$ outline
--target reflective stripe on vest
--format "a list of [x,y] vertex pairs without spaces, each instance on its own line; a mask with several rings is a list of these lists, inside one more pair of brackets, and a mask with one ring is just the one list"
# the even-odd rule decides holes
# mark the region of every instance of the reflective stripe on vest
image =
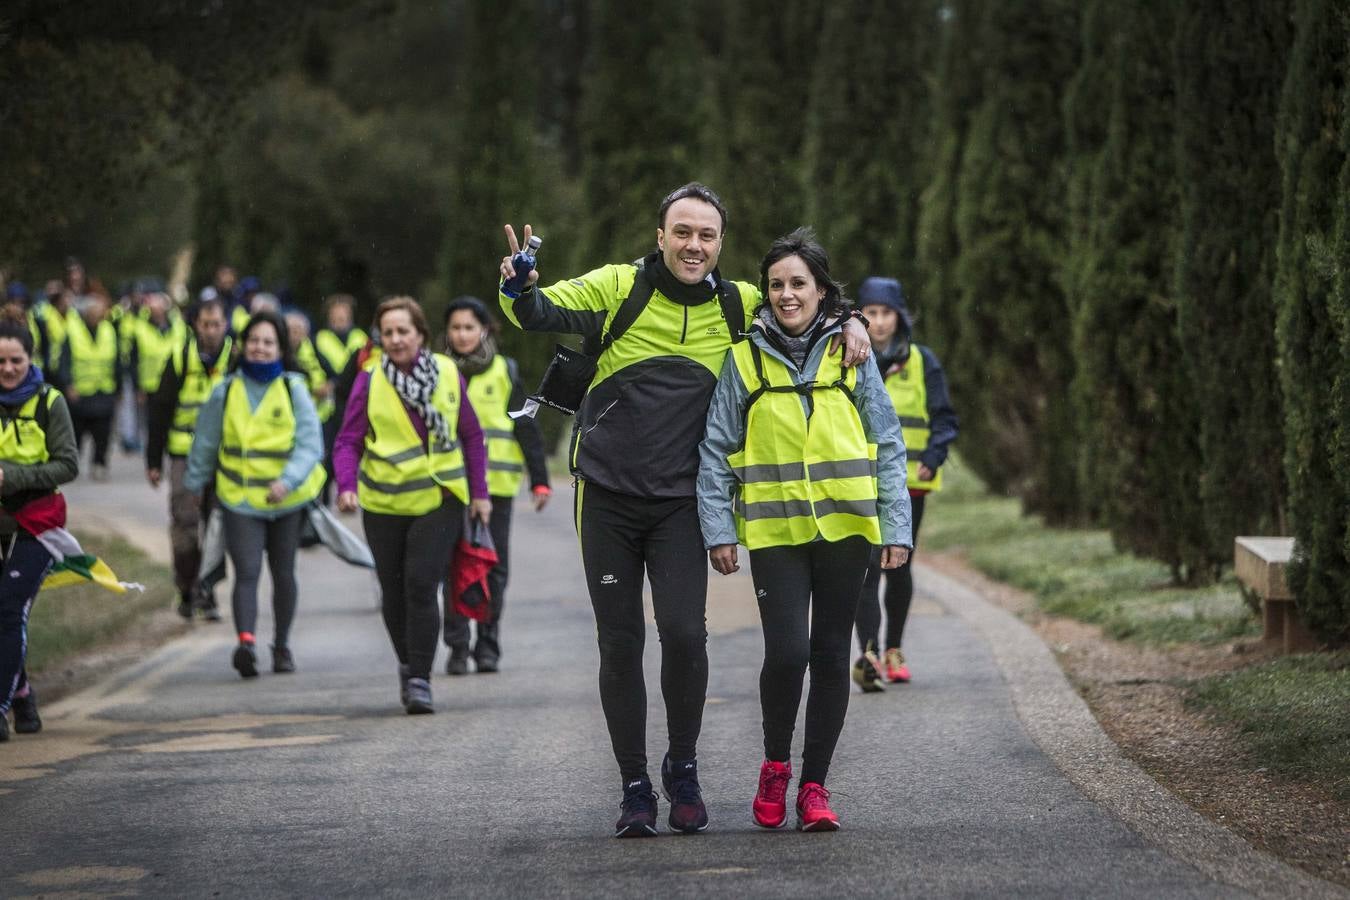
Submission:
[[508,413],[511,385],[509,369],[505,358],[498,353],[485,370],[467,380],[469,400],[484,432],[488,455],[487,472],[489,495],[497,497],[511,497],[517,493],[524,473],[524,455],[515,437],[513,423]]
[[415,429],[399,395],[377,363],[371,371],[367,407],[368,429],[358,475],[358,496],[361,507],[369,512],[411,516],[421,515],[438,508],[442,502],[442,487],[467,505],[469,494],[463,453],[455,431],[461,402],[458,370],[450,359],[440,354],[432,354],[440,372],[431,403],[446,419],[451,428],[450,445],[435,445],[429,450]]
[[115,376],[119,350],[117,330],[108,319],[101,320],[96,329],[96,334],[91,335],[83,319],[73,311],[68,314],[66,337],[70,345],[72,385],[81,396],[115,393],[117,386]]
[[294,450],[296,423],[288,377],[273,378],[256,409],[251,409],[242,375],[232,379],[226,392],[221,442],[218,454],[216,489],[218,497],[228,506],[247,506],[261,510],[280,510],[298,508],[319,495],[326,476],[322,463],[316,464],[298,487],[276,504],[268,503],[267,496],[269,486],[280,477]]
[[[868,441],[850,394],[857,381],[856,369],[841,370],[837,356],[824,355],[814,382],[798,384],[788,366],[760,349],[761,382],[750,340],[734,345],[732,358],[752,400],[747,410],[743,446],[727,459],[740,484],[735,506],[738,540],[749,549],[808,543],[819,536],[830,542],[859,535],[879,545],[876,445]],[[807,416],[803,397],[808,397],[813,411]]]
[[171,456],[188,456],[193,435],[200,410],[214,388],[224,378],[232,346],[232,339],[227,335],[214,366],[208,371],[201,360],[196,338],[190,338],[183,352],[174,354],[172,358],[180,385],[171,425],[168,434],[167,450]]
[[919,490],[939,491],[942,485],[942,474],[940,468],[928,482],[918,478],[919,456],[927,447],[930,434],[930,422],[926,405],[927,397],[922,356],[917,347],[913,347],[906,362],[892,367],[885,379],[885,385],[899,419],[907,455],[907,488]]
[[38,420],[38,403],[46,403],[48,411],[54,401],[54,391],[44,385],[22,405],[14,418],[0,418],[0,460],[9,463],[24,465],[40,464],[49,460],[45,431]]

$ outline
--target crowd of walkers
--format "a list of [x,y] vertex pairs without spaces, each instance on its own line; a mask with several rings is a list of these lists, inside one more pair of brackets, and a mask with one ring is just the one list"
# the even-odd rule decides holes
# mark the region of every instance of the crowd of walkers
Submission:
[[[865,694],[912,678],[900,646],[914,589],[910,565],[927,492],[936,491],[957,424],[936,354],[913,341],[914,323],[899,280],[868,277],[851,301],[830,272],[828,254],[808,229],[774,241],[754,283],[726,280],[718,269],[728,212],[710,188],[691,182],[665,197],[657,210],[656,250],[634,263],[613,264],[542,287],[510,224],[497,302],[505,321],[523,329],[581,335],[592,366],[566,454],[575,481],[574,516],[600,650],[599,693],[622,786],[617,837],[656,835],[659,804],[647,762],[643,582],[648,581],[661,648],[660,684],[669,739],[658,771],[672,831],[696,834],[710,824],[699,781],[697,749],[708,682],[706,607],[708,568],[725,575],[739,570],[738,546],[746,548],[763,630],[765,655],[759,681],[765,752],[750,810],[756,824],[775,829],[787,821],[792,745],[806,678],[804,738],[795,810],[802,831],[835,830],[840,822],[825,784],[848,708],[850,675]],[[220,621],[214,590],[226,572],[203,552],[207,521],[217,516],[234,576],[231,613],[238,639],[230,661],[242,678],[258,677],[258,584],[265,555],[272,581],[271,672],[297,671],[290,638],[300,600],[294,562],[313,509],[326,502],[360,517],[380,589],[380,609],[397,662],[400,702],[408,714],[433,713],[432,680],[438,641],[448,645],[447,675],[499,670],[513,502],[527,478],[532,508],[542,510],[551,496],[544,445],[514,361],[497,352],[498,318],[485,302],[465,295],[450,302],[438,333],[411,296],[385,297],[363,331],[352,296],[328,297],[318,331],[288,297],[221,265],[210,285],[181,305],[153,281],[138,282],[116,302],[73,260],[37,301],[11,280],[0,326],[0,527],[6,577],[0,587],[0,711],[13,710],[16,732],[37,730],[36,699],[23,668],[27,616],[51,560],[35,550],[19,509],[76,477],[83,435],[93,439],[93,479],[104,480],[115,415],[124,450],[143,453],[149,485],[167,484],[173,568],[181,616]],[[489,531],[498,559],[487,576],[488,615],[474,622],[452,607],[454,550],[466,528]],[[850,666],[855,628],[862,652]]]

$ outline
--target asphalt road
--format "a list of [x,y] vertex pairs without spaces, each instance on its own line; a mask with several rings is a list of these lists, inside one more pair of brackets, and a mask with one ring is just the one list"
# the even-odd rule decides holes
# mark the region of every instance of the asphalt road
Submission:
[[[314,549],[300,555],[301,603],[292,641],[299,673],[242,682],[229,666],[233,629],[202,624],[115,678],[45,709],[46,730],[0,747],[0,896],[400,896],[1083,897],[1248,897],[1237,877],[1217,878],[1170,841],[1132,829],[1116,810],[1070,780],[1072,766],[1041,749],[1019,714],[1018,675],[991,638],[923,573],[906,646],[916,681],[877,696],[855,694],[829,782],[844,829],[831,835],[755,828],[749,809],[761,754],[757,678],[762,649],[747,572],[717,581],[709,603],[711,679],[699,764],[712,825],[704,835],[618,842],[610,837],[620,789],[597,699],[595,637],[570,521],[570,491],[565,484],[541,516],[518,505],[502,672],[434,680],[436,715],[409,718],[397,703],[396,663],[378,615],[372,577]],[[113,528],[165,555],[165,496],[147,489],[133,461],[119,460],[111,484],[76,483],[69,492],[74,526]],[[652,626],[648,643],[649,757],[659,766],[664,730],[656,670],[660,648]],[[260,645],[271,632],[267,618],[259,626]]]

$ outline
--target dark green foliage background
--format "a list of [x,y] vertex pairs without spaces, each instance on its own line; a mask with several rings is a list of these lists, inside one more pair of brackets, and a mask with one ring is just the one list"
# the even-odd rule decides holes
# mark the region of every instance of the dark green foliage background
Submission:
[[[899,276],[919,320],[917,336],[944,360],[963,425],[960,457],[992,486],[1053,523],[1105,525],[1117,546],[1164,562],[1178,583],[1217,578],[1238,534],[1295,534],[1301,551],[1293,576],[1305,617],[1329,639],[1350,637],[1350,126],[1346,0],[1110,3],[1105,0],[873,0],[697,1],[658,8],[599,0],[341,0],[304,4],[200,0],[17,2],[0,10],[0,179],[8,202],[0,223],[0,271],[39,285],[73,252],[107,282],[165,270],[172,253],[195,245],[194,290],[219,260],[289,288],[312,312],[334,290],[356,293],[367,313],[382,294],[414,293],[438,322],[446,301],[462,292],[492,297],[504,223],[531,224],[546,239],[539,266],[546,281],[651,250],[660,197],[686,180],[707,180],[731,209],[721,267],[728,276],[754,280],[767,242],[800,224],[814,225],[833,257],[836,277],[853,287],[870,273]],[[537,379],[553,339],[506,330],[501,343]]]

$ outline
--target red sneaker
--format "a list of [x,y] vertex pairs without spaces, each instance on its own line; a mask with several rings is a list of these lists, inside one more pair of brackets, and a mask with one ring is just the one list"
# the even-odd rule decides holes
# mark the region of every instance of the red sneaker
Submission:
[[839,817],[832,811],[829,805],[830,794],[821,784],[811,782],[800,785],[796,803],[799,831],[834,831],[840,829]]
[[907,683],[912,679],[903,655],[899,648],[890,648],[885,651],[885,672],[886,680],[891,683]]
[[759,779],[758,789],[752,804],[753,817],[756,824],[766,828],[777,828],[783,825],[787,819],[786,793],[792,774],[790,762],[775,762],[766,759],[762,764]]

